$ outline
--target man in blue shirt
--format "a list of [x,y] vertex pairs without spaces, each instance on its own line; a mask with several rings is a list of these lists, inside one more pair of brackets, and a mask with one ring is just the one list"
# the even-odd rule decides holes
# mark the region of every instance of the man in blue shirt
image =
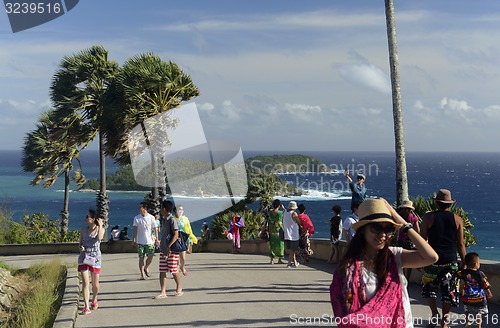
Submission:
[[348,170],[345,170],[344,175],[347,180],[349,184],[349,187],[352,193],[351,208],[352,208],[355,202],[361,203],[362,202],[366,199],[366,190],[367,190],[364,184],[365,179],[366,179],[365,175],[364,175],[360,173],[357,174],[357,181],[355,184],[353,181],[349,175],[349,174]]

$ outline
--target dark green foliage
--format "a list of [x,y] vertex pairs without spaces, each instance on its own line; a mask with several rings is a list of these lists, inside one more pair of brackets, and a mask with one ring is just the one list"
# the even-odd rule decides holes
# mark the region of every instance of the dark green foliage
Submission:
[[[450,207],[450,211],[458,215],[463,219],[464,231],[464,236],[465,246],[468,247],[474,244],[476,244],[477,240],[475,236],[470,231],[475,227],[470,221],[468,217],[468,213],[461,207],[455,203]],[[421,219],[426,212],[437,210],[437,207],[433,198],[434,197],[429,197],[425,198],[420,196],[410,200],[412,200],[415,208],[415,212]]]
[[18,223],[11,220],[11,218],[1,214],[0,220],[0,224],[2,227],[2,233],[0,236],[0,244],[33,244],[44,243],[67,242],[74,242],[79,240],[79,232],[76,230],[69,231],[62,236],[60,230],[60,220],[50,220],[45,213],[35,213],[30,216],[26,213],[21,223]]
[[240,229],[241,240],[257,239],[257,234],[259,230],[263,225],[264,221],[264,217],[261,213],[257,213],[248,209],[243,210],[235,212],[231,211],[225,213],[217,216],[212,220],[210,231],[211,229],[212,239],[228,239],[224,233],[229,227],[231,219],[234,215],[241,215],[243,218],[245,223],[245,227]]
[[[148,191],[152,188],[141,186],[135,181],[133,171],[131,165],[125,165],[111,175],[106,177],[108,190],[127,190]],[[99,179],[88,179],[82,187],[82,189],[89,189],[98,190],[100,185]]]

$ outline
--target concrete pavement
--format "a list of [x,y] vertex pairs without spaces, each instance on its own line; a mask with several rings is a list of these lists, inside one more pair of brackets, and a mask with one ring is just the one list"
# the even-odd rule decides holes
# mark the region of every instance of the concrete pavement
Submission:
[[[99,309],[85,316],[78,315],[73,327],[255,327],[332,326],[329,290],[334,266],[314,259],[307,265],[288,270],[285,265],[270,265],[267,257],[262,255],[213,253],[196,253],[187,255],[188,276],[182,277],[184,296],[174,297],[175,284],[172,278],[167,281],[167,298],[156,300],[151,298],[159,293],[158,253],[150,266],[151,278],[139,281],[138,262],[137,255],[132,253],[120,254],[103,254],[103,264],[99,297]],[[61,255],[11,256],[1,258],[6,264],[26,267],[33,263],[51,259],[58,256],[64,263],[75,264],[77,254]],[[428,323],[428,308],[420,297],[420,285],[411,284],[412,309],[416,327],[425,327]],[[490,304],[489,322],[483,327],[496,327],[500,306]],[[463,327],[461,316],[461,308],[455,308],[452,326]]]

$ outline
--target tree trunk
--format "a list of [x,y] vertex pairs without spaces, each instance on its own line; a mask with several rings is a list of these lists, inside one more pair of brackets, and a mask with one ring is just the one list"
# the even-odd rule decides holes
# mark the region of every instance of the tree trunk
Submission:
[[61,212],[61,228],[60,232],[62,237],[66,236],[66,235],[68,231],[69,221],[69,199],[70,177],[70,172],[68,168],[65,172],[65,183],[64,196],[63,209]]
[[103,224],[105,229],[107,229],[108,225],[109,200],[108,199],[106,187],[106,169],[105,162],[104,143],[104,139],[101,132],[99,132],[99,146],[100,168],[100,189],[97,195],[97,211],[98,217],[103,218]]
[[396,163],[396,177],[397,199],[397,205],[401,204],[403,200],[408,199],[408,187],[407,172],[405,156],[402,103],[401,98],[400,85],[399,66],[397,48],[396,29],[394,19],[394,5],[393,0],[385,0],[385,6],[388,42],[392,92],[393,114],[395,141]]

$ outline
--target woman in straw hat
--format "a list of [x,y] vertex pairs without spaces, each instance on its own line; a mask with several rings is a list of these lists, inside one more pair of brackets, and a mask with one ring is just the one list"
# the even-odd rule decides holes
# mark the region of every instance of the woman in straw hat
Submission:
[[[399,205],[397,211],[405,221],[412,224],[415,231],[420,235],[419,217],[412,212],[416,209],[413,206],[413,202],[409,200],[404,200],[401,205]],[[414,245],[406,234],[400,229],[398,235],[398,246],[410,250],[415,249]],[[409,279],[411,272],[412,268],[405,268],[404,273],[406,278]]]
[[[338,266],[329,290],[336,324],[340,327],[413,327],[410,304],[407,289],[407,281],[403,274],[402,268],[416,268],[428,265],[438,260],[438,255],[418,233],[392,207],[385,199],[367,199],[359,207],[359,222],[353,225],[356,233],[349,245],[344,259]],[[415,245],[416,250],[408,250],[398,247],[389,247],[391,238],[400,227]]]

